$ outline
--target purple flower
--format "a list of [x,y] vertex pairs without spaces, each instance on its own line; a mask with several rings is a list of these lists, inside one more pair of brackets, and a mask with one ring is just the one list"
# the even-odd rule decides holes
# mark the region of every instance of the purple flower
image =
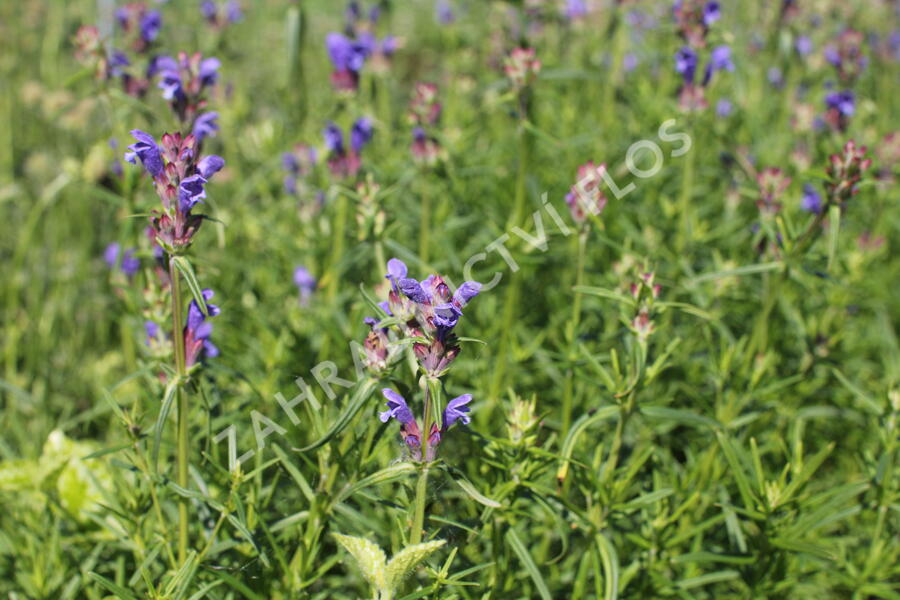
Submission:
[[838,92],[833,92],[828,94],[825,99],[826,108],[837,110],[840,115],[845,117],[849,117],[853,115],[855,111],[855,98],[854,93],[850,90]]
[[123,255],[121,268],[124,274],[130,278],[136,274],[140,267],[140,259],[135,256],[135,249],[132,248],[125,251]]
[[396,292],[398,289],[399,281],[407,277],[408,271],[407,266],[400,260],[396,258],[392,258],[387,263],[387,267],[388,273],[384,276],[390,280],[393,288]]
[[634,53],[629,52],[624,55],[622,62],[625,72],[631,72],[638,66],[639,62],[638,56]]
[[170,56],[164,55],[160,55],[152,58],[149,62],[147,69],[147,77],[150,78],[155,77],[156,75],[165,71],[178,71],[178,64],[176,60]]
[[206,318],[217,316],[220,312],[219,306],[208,303],[214,294],[211,289],[203,289],[202,294],[207,310],[208,317],[204,315],[196,301],[192,300],[189,306],[186,325],[184,331],[186,365],[191,366],[197,363],[201,355],[211,358],[219,355],[218,348],[209,341],[212,331],[212,325]]
[[808,183],[803,185],[803,193],[801,201],[801,208],[802,210],[816,214],[820,214],[822,210],[822,200],[820,195],[811,184]]
[[340,155],[340,154],[344,154],[344,148],[343,133],[339,127],[334,123],[330,121],[323,132],[326,148],[332,153]]
[[350,132],[351,148],[358,154],[361,150],[371,139],[374,133],[371,120],[365,117],[357,119],[353,124]]
[[726,117],[730,115],[733,109],[732,103],[727,99],[720,99],[717,104],[716,109],[716,114],[720,117]]
[[156,10],[152,10],[145,13],[142,17],[139,24],[141,39],[148,43],[153,41],[158,37],[162,24],[162,17],[160,12]]
[[472,394],[465,394],[452,399],[446,406],[443,413],[443,430],[449,429],[457,420],[468,426],[472,418],[467,414],[471,411],[467,405],[472,399]]
[[211,23],[215,23],[217,16],[217,6],[213,0],[203,0],[200,5],[200,10],[202,15],[205,19]]
[[339,33],[332,33],[326,35],[326,47],[331,61],[336,71],[341,71],[348,70],[353,72],[357,72],[361,70],[368,55],[370,50],[363,42],[357,42]]
[[783,74],[780,68],[774,66],[769,68],[767,72],[767,78],[769,82],[773,87],[777,88],[781,88],[784,83]]
[[707,28],[720,19],[721,15],[719,2],[715,1],[710,1],[704,6],[703,13],[703,23]]
[[571,21],[574,21],[582,18],[586,16],[588,11],[585,0],[567,0],[564,13],[566,18]]
[[304,266],[299,266],[295,268],[293,275],[293,280],[299,291],[301,304],[305,305],[316,288],[317,282],[310,272]]
[[435,13],[438,23],[442,25],[447,25],[451,24],[455,21],[455,17],[452,6],[448,0],[437,0],[435,7]]
[[217,58],[209,57],[200,62],[198,75],[202,86],[210,86],[216,83],[218,76],[218,69],[220,68],[221,64]]
[[145,321],[146,345],[150,346],[152,342],[158,338],[159,332],[159,328],[158,324],[152,321]]
[[736,69],[731,59],[731,50],[729,46],[725,45],[720,45],[713,49],[710,56],[710,60],[706,67],[704,76],[703,85],[707,86],[712,76],[716,71],[725,70],[732,72]]
[[123,52],[113,49],[110,53],[107,65],[107,72],[109,77],[121,77],[124,73],[124,67],[130,66],[130,61],[127,56]]
[[197,169],[200,176],[207,180],[224,167],[225,161],[219,155],[209,155],[202,158],[197,164]]
[[404,425],[408,425],[415,422],[414,416],[403,397],[390,388],[384,388],[382,391],[384,396],[387,401],[386,404],[389,410],[379,413],[380,422],[386,422],[392,418],[397,420]]
[[201,141],[207,137],[215,137],[216,132],[219,131],[219,127],[217,123],[218,116],[218,112],[213,111],[204,113],[198,116],[195,121],[193,131],[195,138],[199,141]]
[[105,248],[103,256],[104,260],[110,269],[115,268],[118,260],[118,256],[120,251],[120,244],[116,242],[112,242]]
[[696,52],[690,46],[684,46],[676,52],[675,59],[675,69],[678,74],[682,75],[685,83],[691,83],[693,82],[698,60]]
[[196,174],[181,180],[178,191],[179,197],[179,209],[182,214],[188,214],[193,207],[199,202],[206,197],[204,185],[207,181],[202,175]]
[[240,4],[237,0],[230,0],[226,5],[226,17],[228,21],[233,24],[242,21],[243,15]]
[[456,291],[453,296],[453,303],[459,307],[463,307],[473,298],[478,295],[482,287],[480,283],[472,281],[466,281]]
[[136,129],[129,133],[138,141],[127,148],[131,151],[125,154],[125,160],[136,165],[136,158],[140,160],[143,166],[152,177],[156,178],[162,175],[164,168],[163,159],[159,148],[154,138],[147,133]]
[[795,48],[798,53],[802,56],[806,56],[810,54],[813,50],[813,45],[810,37],[805,35],[801,35],[796,39],[795,44]]

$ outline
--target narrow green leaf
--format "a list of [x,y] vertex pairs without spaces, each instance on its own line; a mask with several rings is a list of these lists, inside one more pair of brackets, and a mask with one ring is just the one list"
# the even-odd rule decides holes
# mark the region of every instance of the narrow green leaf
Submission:
[[317,449],[327,443],[336,436],[343,431],[364,405],[379,382],[371,378],[367,378],[358,385],[350,401],[345,409],[321,438],[315,442],[307,446],[293,450],[301,452],[306,452]]
[[183,256],[175,256],[170,259],[179,271],[184,277],[187,285],[194,299],[204,316],[208,316],[207,306],[192,266],[188,260]]
[[412,463],[406,462],[402,462],[382,469],[377,472],[367,476],[352,484],[347,486],[339,493],[334,497],[334,504],[338,504],[352,496],[358,491],[367,487],[378,484],[405,478],[416,472],[416,468]]
[[89,572],[88,576],[102,587],[112,593],[118,598],[122,600],[137,600],[139,599],[128,590],[116,584],[112,581],[94,572]]
[[508,544],[513,551],[517,556],[534,582],[538,592],[542,600],[552,600],[552,597],[542,576],[530,554],[517,535],[514,529],[510,528],[507,532],[505,537]]
[[155,474],[158,473],[158,459],[160,451],[161,439],[168,417],[180,383],[177,377],[171,380],[166,388],[156,423],[154,428],[153,439],[153,445],[151,457],[152,470]]

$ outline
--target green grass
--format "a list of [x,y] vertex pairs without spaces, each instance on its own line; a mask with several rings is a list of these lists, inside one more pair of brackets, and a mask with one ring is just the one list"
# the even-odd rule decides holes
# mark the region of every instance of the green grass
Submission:
[[[104,1],[0,3],[0,507],[0,595],[12,598],[371,598],[363,572],[332,534],[367,538],[392,558],[408,548],[420,465],[406,460],[396,423],[380,424],[381,387],[400,389],[421,414],[416,375],[402,361],[390,375],[327,391],[316,383],[315,365],[331,360],[340,377],[356,382],[351,342],[363,343],[371,298],[385,298],[383,258],[401,257],[417,279],[436,271],[460,285],[467,261],[485,251],[471,275],[484,284],[501,272],[501,283],[472,300],[456,331],[468,340],[445,380],[445,398],[472,393],[472,424],[446,433],[425,488],[425,539],[445,541],[404,583],[395,598],[791,598],[900,598],[898,476],[900,262],[892,256],[900,237],[896,182],[875,181],[876,172],[898,176],[884,140],[900,116],[900,62],[865,43],[868,66],[855,84],[856,109],[846,133],[795,127],[797,97],[821,114],[828,83],[836,79],[821,50],[846,26],[884,38],[900,24],[887,3],[806,2],[796,20],[779,25],[776,3],[730,2],[709,32],[710,45],[731,44],[736,71],[717,73],[707,93],[710,110],[680,113],[672,55],[682,45],[667,2],[626,3],[615,12],[611,1],[577,27],[553,19],[538,30],[517,27],[518,3],[469,1],[449,28],[436,25],[431,2],[391,2],[377,29],[404,42],[384,74],[365,66],[358,95],[340,98],[331,88],[324,36],[342,27],[343,7],[331,2],[245,1],[246,20],[217,32],[203,23],[194,2],[164,3],[159,52],[198,51],[221,59],[221,81],[209,104],[220,113],[221,132],[203,150],[224,156],[227,168],[208,184],[207,215],[189,255],[200,285],[217,291],[213,339],[222,352],[193,375],[190,396],[191,475],[186,488],[176,483],[176,403],[161,419],[171,355],[153,355],[144,343],[144,320],[166,310],[149,268],[129,282],[103,264],[103,250],[110,241],[138,247],[147,266],[146,214],[159,203],[142,169],[125,164],[123,178],[108,171],[137,127],[158,136],[178,125],[154,84],[142,100],[96,80],[73,56],[72,36],[81,24],[113,24]],[[326,193],[321,210],[283,191],[280,155],[301,141],[322,148],[321,131],[330,119],[345,129],[363,114],[375,120],[375,138],[362,154],[363,173],[381,186],[373,205],[361,200],[354,182],[334,181],[322,164],[307,180]],[[844,212],[799,253],[789,248],[815,218],[799,209],[804,182],[822,188],[827,158],[851,138],[868,146],[875,163]],[[407,108],[415,81],[437,82],[444,114],[436,132],[449,158],[431,170],[412,163]],[[587,223],[582,252],[564,197],[586,161],[605,162],[616,185],[636,187]],[[543,63],[524,119],[499,65],[521,29]],[[791,178],[779,216],[761,227],[753,171],[780,166]],[[654,331],[644,342],[630,327],[639,307],[627,287],[651,270],[662,292],[650,305]],[[628,147],[645,138],[659,144],[665,161],[653,177],[635,178],[625,166]],[[320,282],[308,304],[301,305],[291,274],[302,263]],[[688,154],[672,157],[680,143],[659,138],[659,127],[669,119],[693,141]],[[178,505],[186,497],[190,517],[187,560],[178,558]],[[295,406],[297,425],[275,399],[296,397],[301,376],[316,396]],[[631,9],[655,15],[659,26],[640,31],[623,17]],[[545,251],[527,244],[511,227],[536,236],[536,210],[547,235]],[[790,49],[797,33],[810,34],[816,51],[805,61]],[[236,456],[255,451],[239,472],[229,472],[229,431]],[[489,245],[503,235],[517,272]],[[573,233],[564,235],[543,202],[543,193]],[[641,59],[632,73],[615,66],[630,51]],[[785,73],[781,90],[766,81],[772,65]],[[715,116],[720,97],[734,102],[731,117]],[[778,251],[756,249],[778,232],[784,244]],[[881,245],[859,244],[864,232]]]

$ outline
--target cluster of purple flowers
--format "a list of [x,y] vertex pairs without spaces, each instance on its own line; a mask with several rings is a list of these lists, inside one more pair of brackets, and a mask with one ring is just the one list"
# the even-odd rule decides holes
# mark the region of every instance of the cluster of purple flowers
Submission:
[[832,154],[826,167],[827,181],[825,186],[828,204],[837,204],[842,206],[858,192],[858,186],[863,174],[872,166],[872,160],[866,156],[867,152],[867,146],[857,146],[854,140],[849,140],[845,144],[841,153]]
[[[195,300],[190,301],[186,322],[182,332],[183,336],[185,355],[185,365],[189,370],[196,365],[204,358],[213,358],[219,355],[219,350],[210,339],[213,331],[213,326],[209,319],[220,314],[220,307],[209,302],[215,294],[211,289],[203,289],[202,294],[206,310],[206,315]],[[165,348],[169,343],[170,338],[155,320],[147,320],[144,325],[146,345],[152,349],[157,349],[165,353]]]
[[220,61],[213,57],[204,58],[200,53],[189,54],[182,52],[175,58],[166,55],[155,57],[148,68],[148,77],[159,76],[158,86],[162,91],[163,95],[184,127],[190,127],[198,141],[215,134],[218,129],[216,112],[200,113],[207,106],[206,93],[218,82]]
[[825,58],[835,69],[841,83],[845,85],[851,85],[859,76],[867,65],[867,59],[862,52],[862,46],[864,38],[862,33],[848,28],[838,35],[834,42],[826,47],[824,51]]
[[[391,282],[387,301],[380,304],[381,308],[390,318],[400,337],[412,342],[412,349],[425,377],[433,381],[444,375],[461,351],[453,331],[463,313],[463,309],[479,292],[482,285],[468,280],[453,293],[442,277],[433,274],[421,281],[408,277],[408,267],[397,258],[388,261],[386,278]],[[388,409],[380,415],[383,422],[395,417],[400,423],[403,437],[416,460],[421,460],[423,442],[419,426],[404,399],[393,390],[384,389]],[[388,327],[382,327],[380,321],[368,317],[365,321],[371,329],[365,341],[366,365],[374,373],[380,375],[387,370],[393,357],[391,351],[392,344]],[[472,400],[469,394],[452,399],[444,410],[442,419],[431,424],[424,454],[426,460],[432,460],[443,433],[457,421],[469,422],[467,403]]]
[[676,0],[673,4],[673,14],[676,25],[682,37],[688,45],[700,48],[705,47],[707,34],[711,25],[721,18],[720,2],[713,0]]
[[380,12],[377,5],[370,10],[366,19],[362,17],[363,12],[358,2],[349,2],[346,12],[347,21],[344,34],[336,32],[329,33],[326,37],[326,48],[334,69],[331,78],[334,89],[343,92],[354,92],[358,89],[360,72],[368,59],[373,59],[383,64],[392,57],[397,48],[397,39],[390,35],[379,40],[374,32]]
[[[140,268],[140,259],[135,256],[136,252],[136,248],[130,248],[122,252],[120,243],[112,242],[105,248],[103,256],[105,261],[109,268],[114,270],[117,266],[129,279],[133,277]],[[120,252],[121,254],[121,263],[120,260]]]
[[330,121],[323,132],[325,146],[328,153],[327,162],[329,169],[333,176],[340,178],[354,178],[361,168],[360,154],[364,146],[368,144],[374,134],[374,129],[371,120],[365,117],[361,117],[352,124],[350,131],[350,142],[349,149],[345,144],[343,131],[334,123]]
[[415,86],[413,97],[410,103],[409,116],[410,122],[414,125],[411,149],[413,159],[416,163],[430,166],[436,164],[443,157],[443,151],[437,139],[427,133],[426,128],[431,128],[437,125],[440,119],[442,107],[438,99],[438,89],[436,85],[430,83],[418,82]]
[[731,48],[726,45],[719,45],[712,50],[708,61],[703,71],[703,77],[699,84],[695,83],[699,62],[698,52],[688,44],[679,49],[675,55],[675,70],[682,77],[683,83],[679,96],[679,102],[682,109],[687,111],[707,109],[708,104],[705,98],[705,88],[710,84],[713,74],[719,71],[726,71],[733,72],[735,67],[731,57]]
[[116,20],[125,34],[132,38],[131,47],[137,53],[144,53],[158,37],[162,26],[162,16],[159,11],[149,9],[144,2],[131,2],[117,9],[115,13]]
[[826,93],[825,101],[826,111],[824,117],[824,121],[834,129],[844,133],[849,125],[849,121],[855,111],[855,96],[852,90],[848,90]]
[[200,156],[198,140],[191,134],[183,138],[180,133],[164,134],[159,144],[151,135],[139,130],[130,132],[137,142],[128,147],[129,151],[125,156],[125,160],[134,164],[139,160],[153,180],[156,191],[162,202],[163,211],[151,211],[151,223],[158,242],[169,254],[181,254],[189,245],[202,222],[204,216],[192,214],[193,207],[206,197],[205,186],[209,179],[224,166],[224,160],[216,155]]
[[[382,422],[386,422],[393,418],[401,424],[401,435],[410,452],[415,460],[421,460],[422,456],[421,451],[422,444],[420,428],[414,415],[403,397],[391,388],[383,388],[383,394],[386,400],[387,410],[379,413],[379,417]],[[433,460],[438,446],[443,436],[458,420],[467,426],[471,422],[470,409],[467,405],[472,399],[472,394],[464,394],[450,400],[444,409],[440,426],[436,423],[432,423],[429,435],[425,459],[429,461]]]
[[206,316],[201,310],[196,300],[192,300],[189,306],[186,323],[184,329],[185,363],[188,368],[193,367],[202,357],[211,358],[219,356],[219,349],[209,340],[212,333],[212,324],[207,320],[220,314],[219,306],[208,303],[215,293],[209,289],[203,289],[202,294],[206,308]]
[[210,25],[219,29],[223,28],[229,24],[235,24],[243,20],[243,14],[239,0],[228,0],[220,5],[213,0],[203,0],[200,5],[200,11],[205,21]]

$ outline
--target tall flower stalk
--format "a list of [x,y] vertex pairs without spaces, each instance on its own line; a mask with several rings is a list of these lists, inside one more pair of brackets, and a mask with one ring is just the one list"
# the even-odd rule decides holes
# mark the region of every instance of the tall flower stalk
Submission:
[[391,388],[382,389],[387,409],[378,415],[383,423],[393,419],[400,423],[407,457],[421,464],[416,488],[409,543],[416,544],[422,540],[430,464],[434,461],[442,438],[457,421],[467,425],[470,421],[468,404],[473,400],[470,394],[461,395],[444,404],[441,378],[446,374],[460,352],[454,329],[463,313],[463,309],[480,291],[480,284],[470,281],[463,283],[454,293],[440,275],[431,275],[421,282],[409,277],[406,265],[394,257],[387,263],[390,288],[387,301],[379,305],[388,317],[380,321],[369,317],[365,321],[372,328],[365,342],[366,364],[370,371],[379,376],[384,375],[398,357],[394,349],[412,344],[412,351],[420,370],[418,385],[423,394],[423,419],[419,422],[403,396]]
[[[203,356],[217,356],[218,351],[209,340],[211,326],[205,318],[218,314],[218,308],[208,303],[212,296],[210,289],[199,292],[191,266],[184,257],[204,219],[203,215],[193,214],[193,209],[206,198],[205,184],[224,166],[224,159],[215,155],[201,157],[199,143],[192,133],[183,138],[180,133],[164,134],[159,145],[153,135],[135,129],[131,133],[135,140],[125,157],[131,163],[140,162],[152,179],[154,187],[161,201],[161,209],[151,211],[150,222],[155,241],[167,254],[171,305],[175,379],[171,382],[177,405],[177,484],[186,490],[189,484],[189,400],[186,387],[190,374]],[[182,562],[186,559],[188,544],[188,499],[182,496],[179,501],[178,557]],[[182,276],[187,277],[194,295],[185,320],[181,288]]]

